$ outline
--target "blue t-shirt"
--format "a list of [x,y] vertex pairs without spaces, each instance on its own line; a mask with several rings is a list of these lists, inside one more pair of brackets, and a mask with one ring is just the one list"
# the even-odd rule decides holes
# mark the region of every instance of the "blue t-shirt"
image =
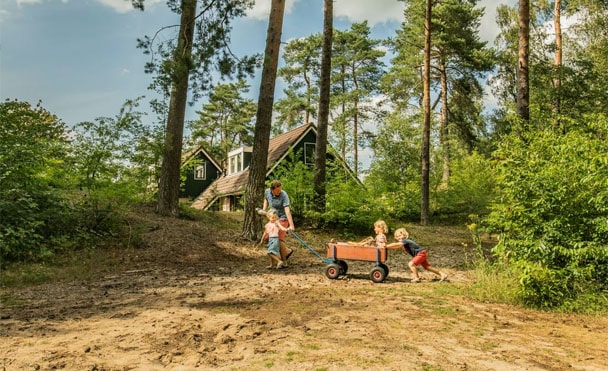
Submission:
[[290,206],[290,202],[289,197],[285,191],[282,189],[278,196],[273,195],[270,189],[266,189],[265,194],[266,199],[268,202],[270,208],[274,208],[277,211],[279,219],[287,219],[285,211],[285,207]]
[[414,257],[419,253],[425,250],[425,249],[420,246],[415,242],[412,240],[408,239],[404,239],[400,241],[403,246],[404,251],[413,257]]

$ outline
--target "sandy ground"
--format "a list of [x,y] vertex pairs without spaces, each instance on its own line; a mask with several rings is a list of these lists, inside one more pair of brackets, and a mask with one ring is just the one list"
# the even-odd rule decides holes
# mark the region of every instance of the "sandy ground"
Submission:
[[[234,225],[215,233],[212,221],[191,221],[163,219],[150,214],[138,216],[145,224],[139,247],[94,253],[92,262],[83,258],[82,268],[95,273],[91,277],[11,289],[3,288],[0,310],[0,370],[195,370],[268,370],[608,370],[608,318],[565,315],[535,311],[507,305],[475,302],[457,294],[459,287],[472,283],[464,266],[463,244],[470,243],[465,235],[446,235],[442,243],[429,249],[431,263],[450,274],[448,282],[438,282],[430,273],[418,284],[411,283],[404,254],[391,251],[387,264],[391,270],[385,282],[376,284],[368,279],[373,263],[349,261],[349,274],[332,281],[324,276],[325,263],[293,239],[287,241],[296,250],[288,269],[268,270],[264,249],[237,239]],[[316,241],[318,234],[310,231],[297,231],[307,241]],[[324,258],[323,245],[309,242]]]

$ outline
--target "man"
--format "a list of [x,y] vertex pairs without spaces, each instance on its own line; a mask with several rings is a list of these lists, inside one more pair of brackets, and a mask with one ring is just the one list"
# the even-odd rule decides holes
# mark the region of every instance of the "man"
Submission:
[[[263,210],[267,210],[269,207],[277,210],[280,224],[284,226],[288,230],[295,231],[295,227],[290,210],[290,202],[288,194],[282,190],[282,183],[278,180],[273,180],[270,184],[269,190],[266,188],[263,206]],[[293,253],[293,249],[289,249],[289,253],[284,240],[287,231],[280,230],[279,235],[281,261],[286,262]]]

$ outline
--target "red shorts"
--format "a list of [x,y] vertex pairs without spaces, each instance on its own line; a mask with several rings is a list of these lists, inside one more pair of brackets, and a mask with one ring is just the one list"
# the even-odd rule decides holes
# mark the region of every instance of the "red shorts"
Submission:
[[426,250],[424,250],[420,252],[414,257],[413,256],[412,262],[416,265],[420,265],[425,269],[430,266],[430,265],[427,260],[427,257]]
[[[290,227],[289,226],[289,221],[286,219],[281,219],[280,218],[279,223],[286,228]],[[286,234],[286,231],[284,231],[280,229],[279,232],[279,240],[282,241],[283,241]]]

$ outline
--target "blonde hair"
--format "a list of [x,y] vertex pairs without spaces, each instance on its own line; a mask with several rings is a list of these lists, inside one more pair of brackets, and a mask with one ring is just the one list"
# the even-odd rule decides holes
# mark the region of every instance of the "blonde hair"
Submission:
[[270,218],[274,215],[278,216],[278,213],[276,209],[272,208],[271,207],[268,211],[267,209],[266,215],[268,219],[272,219]]
[[379,227],[381,228],[383,233],[385,234],[388,233],[388,228],[386,224],[383,220],[379,220],[374,223],[374,227]]
[[405,228],[397,228],[399,229],[395,230],[394,235],[395,239],[399,240],[399,237],[397,236],[404,236],[406,240],[408,237],[409,239],[409,234]]

